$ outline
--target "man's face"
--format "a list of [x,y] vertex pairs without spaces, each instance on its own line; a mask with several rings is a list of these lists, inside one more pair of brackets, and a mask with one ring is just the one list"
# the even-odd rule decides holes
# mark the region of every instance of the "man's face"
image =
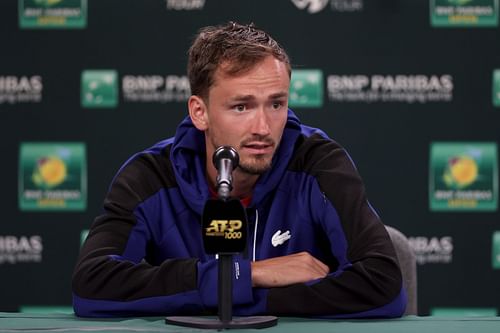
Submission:
[[273,155],[278,148],[287,118],[288,95],[290,80],[286,65],[270,55],[248,71],[236,76],[227,76],[219,67],[214,76],[214,83],[209,90],[207,110],[205,114],[206,126],[205,132],[207,144],[207,157],[211,159],[214,150],[221,145],[231,145],[238,151],[240,158],[239,170],[249,174],[261,174],[270,168]]

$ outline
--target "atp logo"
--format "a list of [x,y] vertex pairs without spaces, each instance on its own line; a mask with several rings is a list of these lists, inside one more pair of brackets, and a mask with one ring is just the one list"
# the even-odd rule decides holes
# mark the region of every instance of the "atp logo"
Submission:
[[307,8],[307,11],[311,14],[317,13],[321,11],[326,7],[329,2],[329,0],[292,0],[292,1],[295,5],[295,6],[301,10],[303,10]]
[[212,220],[209,227],[206,230],[206,236],[222,236],[226,239],[241,239],[243,235],[241,231],[237,231],[242,228],[243,224],[242,220]]

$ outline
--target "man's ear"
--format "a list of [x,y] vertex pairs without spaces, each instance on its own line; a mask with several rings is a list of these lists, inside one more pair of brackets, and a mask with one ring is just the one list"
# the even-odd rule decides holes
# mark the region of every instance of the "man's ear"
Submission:
[[207,111],[207,107],[204,101],[201,97],[194,95],[189,97],[188,103],[189,115],[194,125],[197,129],[201,131],[205,131],[208,127]]

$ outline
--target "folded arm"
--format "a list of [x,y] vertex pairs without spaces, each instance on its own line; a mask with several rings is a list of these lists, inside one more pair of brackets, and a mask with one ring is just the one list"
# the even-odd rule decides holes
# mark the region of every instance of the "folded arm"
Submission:
[[[342,317],[398,317],[403,314],[406,306],[406,295],[402,285],[402,277],[394,248],[382,222],[367,200],[363,183],[349,156],[337,143],[320,135],[312,135],[300,145],[296,154],[296,160],[290,163],[292,171],[297,164],[297,171],[304,172],[314,178],[313,185],[305,189],[314,220],[320,225],[326,239],[328,250],[332,255],[330,262],[322,262],[304,255],[282,257],[278,265],[278,260],[266,261],[253,266],[257,269],[254,284],[274,287],[269,290],[267,302],[268,312],[280,315]],[[263,269],[267,269],[266,279],[258,275]],[[331,270],[325,274],[325,265]]]

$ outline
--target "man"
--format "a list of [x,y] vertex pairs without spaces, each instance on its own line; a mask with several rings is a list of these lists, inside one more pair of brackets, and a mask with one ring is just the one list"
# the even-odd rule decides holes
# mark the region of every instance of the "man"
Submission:
[[319,130],[303,125],[287,107],[291,70],[287,54],[267,33],[252,26],[231,23],[221,26],[203,28],[189,50],[188,71],[192,93],[188,102],[189,116],[179,126],[174,137],[161,142],[128,160],[115,177],[105,200],[103,214],[96,219],[81,252],[73,277],[74,312],[80,316],[103,316],[213,314],[217,311],[217,260],[204,252],[200,224],[204,203],[215,194],[216,172],[211,160],[214,150],[221,145],[231,145],[239,152],[240,163],[233,173],[233,196],[239,198],[247,208],[250,230],[246,253],[234,257],[233,288],[233,315],[269,314],[294,316],[351,317],[396,317],[404,313],[406,298],[394,249],[382,223],[367,201],[361,179],[345,150]]

